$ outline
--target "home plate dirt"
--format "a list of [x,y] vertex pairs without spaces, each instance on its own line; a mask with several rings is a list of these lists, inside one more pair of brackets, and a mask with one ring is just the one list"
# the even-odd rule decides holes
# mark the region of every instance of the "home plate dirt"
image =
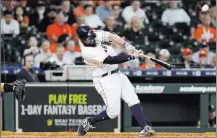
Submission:
[[[72,132],[2,132],[0,135],[1,138],[82,138],[76,134],[78,133]],[[156,135],[150,138],[216,138],[216,137],[215,133],[176,133],[156,133]],[[83,138],[139,138],[138,133],[108,133],[94,132],[90,132]]]

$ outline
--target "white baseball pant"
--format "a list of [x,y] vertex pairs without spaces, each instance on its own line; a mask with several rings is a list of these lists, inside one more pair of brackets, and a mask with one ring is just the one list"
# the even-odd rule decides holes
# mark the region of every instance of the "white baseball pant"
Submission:
[[93,82],[95,87],[97,91],[101,96],[103,98],[104,102],[107,107],[106,111],[107,111],[108,116],[112,119],[117,117],[120,113],[121,109],[120,102],[121,104],[121,98],[127,103],[129,107],[130,107],[141,102],[139,100],[134,90],[134,86],[131,83],[127,77],[127,76],[120,72],[116,73],[107,75],[109,76],[101,77],[94,77]]

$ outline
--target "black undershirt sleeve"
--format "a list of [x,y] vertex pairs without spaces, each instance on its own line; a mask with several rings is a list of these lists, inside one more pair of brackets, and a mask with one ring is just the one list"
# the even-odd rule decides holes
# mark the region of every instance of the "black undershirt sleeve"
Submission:
[[106,64],[120,64],[128,61],[131,60],[135,59],[135,57],[131,55],[121,54],[120,54],[116,56],[109,56],[105,59],[103,63]]

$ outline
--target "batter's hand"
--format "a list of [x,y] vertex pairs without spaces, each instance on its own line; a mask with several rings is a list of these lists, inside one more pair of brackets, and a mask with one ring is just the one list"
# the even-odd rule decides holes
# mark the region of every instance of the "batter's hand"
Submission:
[[140,57],[145,54],[143,52],[142,50],[138,50],[134,49],[136,50],[131,50],[131,51],[130,55],[134,56],[136,58]]

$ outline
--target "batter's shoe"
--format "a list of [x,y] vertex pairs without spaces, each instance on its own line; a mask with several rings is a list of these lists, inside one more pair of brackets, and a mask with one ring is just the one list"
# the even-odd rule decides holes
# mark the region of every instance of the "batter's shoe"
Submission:
[[90,129],[96,128],[92,126],[90,122],[90,119],[92,118],[88,117],[86,118],[85,118],[84,122],[81,122],[83,123],[79,126],[77,131],[79,136],[84,136],[89,130]]
[[147,137],[154,136],[155,135],[155,131],[149,126],[145,126],[145,128],[140,132],[140,136],[143,137]]

